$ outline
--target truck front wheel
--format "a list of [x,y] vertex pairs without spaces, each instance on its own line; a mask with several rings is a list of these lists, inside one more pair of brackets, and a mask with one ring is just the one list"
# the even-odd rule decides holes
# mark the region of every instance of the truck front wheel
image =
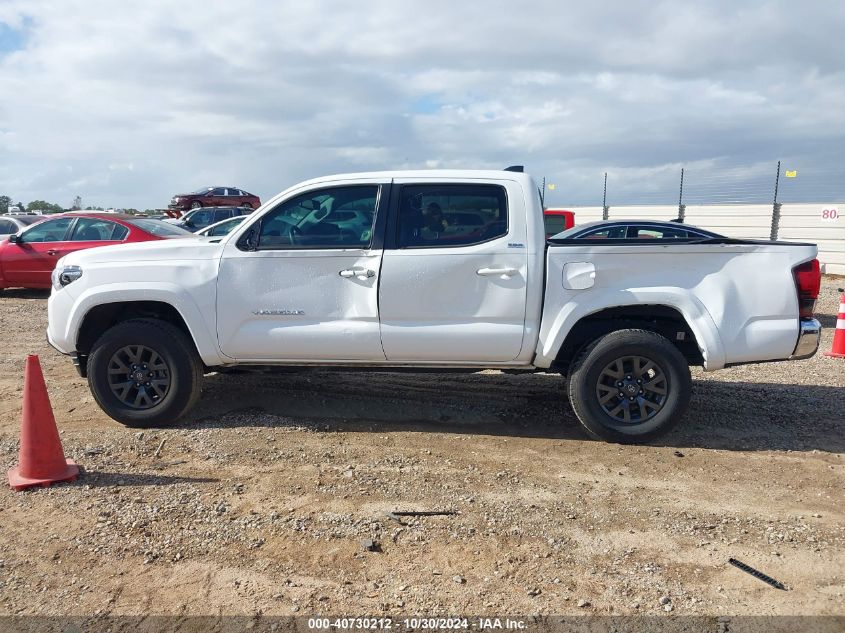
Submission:
[[88,359],[87,371],[89,386],[98,405],[112,418],[130,427],[166,426],[175,422],[191,408],[200,394],[203,366],[191,342],[179,329],[167,322],[155,319],[134,319],[117,324],[102,334],[92,347]]
[[664,337],[651,331],[629,329],[615,331],[600,338],[586,347],[573,364],[569,377],[569,397],[575,413],[590,435],[598,439],[620,443],[646,442],[668,432],[680,419],[686,411],[691,395],[691,377],[686,359],[674,345]]

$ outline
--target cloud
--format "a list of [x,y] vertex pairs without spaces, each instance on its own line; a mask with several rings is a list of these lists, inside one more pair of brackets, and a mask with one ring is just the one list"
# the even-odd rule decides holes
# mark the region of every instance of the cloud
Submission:
[[[669,2],[628,2],[605,6],[529,3],[369,2],[365,5],[319,1],[307,5],[256,0],[234,3],[188,0],[177,5],[159,0],[115,4],[104,0],[8,0],[0,5],[0,33],[15,33],[14,45],[0,48],[0,142],[0,192],[16,198],[53,200],[66,205],[78,194],[89,204],[161,208],[175,192],[212,184],[235,184],[267,198],[301,179],[336,172],[428,166],[486,168],[518,163],[558,184],[548,200],[555,204],[600,203],[605,170],[615,203],[676,198],[680,166],[687,166],[690,190],[710,191],[710,180],[740,183],[744,167],[772,174],[780,157],[815,177],[827,194],[845,197],[845,167],[840,166],[845,123],[840,113],[845,93],[845,45],[838,31],[845,18],[845,7],[834,3],[712,2],[700,6]],[[748,177],[747,196],[763,196],[763,181]]]

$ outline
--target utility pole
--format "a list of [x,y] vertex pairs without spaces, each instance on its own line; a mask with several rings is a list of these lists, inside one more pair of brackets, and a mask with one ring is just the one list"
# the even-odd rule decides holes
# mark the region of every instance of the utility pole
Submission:
[[605,172],[604,175],[603,203],[602,208],[603,206],[603,220],[609,220],[609,209],[607,205],[606,199],[607,189],[607,172]]
[[781,206],[777,199],[778,195],[779,179],[781,165],[781,161],[778,161],[775,185],[774,190],[773,207],[771,227],[770,236],[770,240],[775,241],[778,237]]
[[680,183],[680,187],[678,209],[678,217],[677,222],[683,223],[685,219],[685,206],[683,203],[683,195],[684,173],[684,168],[681,168]]

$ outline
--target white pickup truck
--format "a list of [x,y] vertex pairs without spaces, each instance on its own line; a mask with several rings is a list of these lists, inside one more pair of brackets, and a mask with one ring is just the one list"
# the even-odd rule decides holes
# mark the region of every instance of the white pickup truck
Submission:
[[821,326],[812,316],[820,279],[815,245],[744,241],[719,238],[613,240],[545,239],[542,207],[536,183],[521,171],[386,171],[334,176],[302,182],[274,197],[224,238],[192,238],[98,248],[69,254],[57,263],[49,305],[48,341],[59,351],[71,355],[101,408],[114,419],[131,426],[167,425],[184,415],[199,397],[203,373],[237,365],[312,365],[358,369],[395,367],[559,372],[567,376],[568,394],[576,414],[591,435],[615,442],[643,442],[668,430],[685,412],[691,393],[690,364],[711,371],[738,364],[810,357],[818,347]]

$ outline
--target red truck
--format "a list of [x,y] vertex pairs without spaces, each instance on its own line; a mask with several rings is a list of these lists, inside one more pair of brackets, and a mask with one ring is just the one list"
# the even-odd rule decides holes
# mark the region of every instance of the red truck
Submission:
[[574,215],[574,211],[556,208],[547,208],[544,211],[545,237],[548,238],[561,232],[571,228],[575,225]]

